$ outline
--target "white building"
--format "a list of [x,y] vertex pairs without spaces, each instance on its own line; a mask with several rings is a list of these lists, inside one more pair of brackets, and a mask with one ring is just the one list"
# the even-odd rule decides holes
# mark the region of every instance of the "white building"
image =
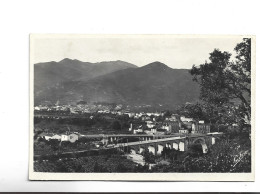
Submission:
[[69,141],[69,135],[65,134],[62,134],[61,137],[61,141]]
[[161,128],[166,130],[167,131],[171,131],[172,130],[172,126],[168,124],[163,124]]
[[155,125],[155,123],[151,121],[147,121],[146,124],[147,122],[147,127],[149,128],[153,128]]
[[145,130],[144,132],[149,135],[153,135],[153,134],[151,130]]
[[55,134],[55,135],[51,137],[51,139],[55,139],[60,141],[61,140],[61,136],[57,134]]
[[156,128],[152,128],[151,131],[153,133],[157,133],[157,129]]
[[119,111],[118,110],[117,115],[122,115],[122,113],[123,112]]
[[35,108],[34,106],[34,110],[40,110],[40,107],[36,106]]
[[52,135],[46,135],[44,136],[45,140],[50,141],[48,140],[52,139]]
[[135,129],[133,130],[133,134],[142,133],[143,131],[143,129],[139,128],[140,129]]
[[180,128],[179,133],[188,134],[190,132],[186,129],[181,129]]
[[193,118],[186,118],[185,116],[181,116],[180,119],[182,122],[192,122],[193,120]]
[[127,114],[129,117],[130,118],[134,117],[135,115],[135,113],[132,113],[128,112],[123,114]]
[[69,140],[72,144],[73,143],[78,140],[79,136],[76,134],[73,133],[69,135]]

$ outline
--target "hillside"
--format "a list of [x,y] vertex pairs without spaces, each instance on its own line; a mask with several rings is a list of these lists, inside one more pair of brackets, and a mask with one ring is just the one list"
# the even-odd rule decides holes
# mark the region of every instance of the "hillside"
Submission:
[[136,66],[132,64],[126,62],[120,61],[113,61],[97,63],[82,62],[78,60],[73,60],[66,58],[58,62],[54,62],[38,63],[34,65],[34,75],[35,95],[39,96],[41,92],[47,89],[54,87],[60,87],[61,83],[68,82],[79,80],[85,81],[93,78],[99,76],[103,75],[120,70],[128,68],[136,68]]
[[[157,105],[161,104],[166,105],[178,105],[187,102],[197,101],[199,94],[199,89],[198,84],[192,81],[192,78],[187,69],[173,69],[160,62],[155,62],[139,68],[129,68],[120,70],[95,77],[91,79],[80,79],[64,82],[57,87],[52,87],[45,91],[45,98],[53,102],[59,99],[62,103],[68,103],[74,101],[84,100],[88,102],[113,102],[134,105],[148,104],[151,105]],[[36,96],[36,102],[39,102],[43,100],[42,96]]]

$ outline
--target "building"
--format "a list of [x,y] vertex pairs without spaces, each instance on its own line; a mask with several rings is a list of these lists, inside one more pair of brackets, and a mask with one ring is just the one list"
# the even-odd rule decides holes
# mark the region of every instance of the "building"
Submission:
[[152,119],[148,116],[143,115],[142,117],[142,121],[146,121]]
[[123,113],[121,111],[117,111],[117,115],[122,115]]
[[151,128],[151,133],[155,134],[156,132],[157,134],[157,129],[158,128],[155,127]]
[[193,118],[186,118],[185,116],[181,116],[180,119],[182,122],[193,122],[194,121]]
[[205,134],[206,133],[210,133],[210,125],[208,124],[200,124],[199,122],[198,127],[198,132],[201,133]]
[[129,112],[128,112],[123,113],[129,116],[129,118],[131,118],[135,116],[135,113]]
[[205,124],[203,120],[203,123],[202,121],[200,122],[193,122],[192,124],[192,128],[191,133],[201,133],[205,134],[206,133],[210,133],[210,124]]
[[149,130],[146,130],[143,132],[149,135],[153,135],[153,131],[152,133],[151,129],[147,129]]
[[56,134],[52,136],[51,139],[55,139],[61,141],[61,136],[57,134]]
[[141,128],[137,129],[135,129],[133,130],[133,134],[142,133],[143,133],[143,129]]
[[172,113],[171,118],[173,121],[178,121],[179,115],[177,114],[173,114]]
[[61,141],[69,141],[69,135],[67,134],[62,134],[61,137]]
[[146,124],[147,122],[147,127],[149,128],[153,128],[156,124],[155,123],[151,121],[147,121]]
[[52,139],[53,134],[52,136],[52,134],[47,134],[43,136],[45,140],[50,141],[48,140]]
[[41,110],[40,107],[36,106],[35,105],[34,110],[39,110],[37,111]]
[[[171,126],[168,128],[171,129],[171,133],[179,133],[179,128],[180,130],[181,126],[180,122],[176,121],[165,121],[164,120],[163,125],[167,126]],[[165,130],[167,128],[166,126]]]
[[189,130],[187,129],[183,129],[183,128],[179,130],[179,133],[186,134],[190,133],[189,132]]
[[79,139],[79,136],[76,134],[73,133],[69,135],[69,140],[72,144],[73,143]]
[[178,121],[177,115],[174,114],[170,116],[165,118],[166,121]]
[[188,131],[192,131],[192,126],[193,122],[183,121],[182,123],[182,127],[185,127],[183,128],[190,130]]
[[154,127],[151,129],[145,130],[144,132],[149,135],[164,135],[165,134],[165,130],[161,129],[156,128],[158,127]]
[[44,132],[40,134],[40,137],[48,141],[51,139],[54,134],[52,133],[46,133]]
[[172,125],[168,124],[169,123],[166,123],[162,124],[161,128],[167,131],[167,132],[171,132],[172,130]]
[[168,132],[164,129],[157,128],[155,133],[153,134],[156,135],[164,135]]

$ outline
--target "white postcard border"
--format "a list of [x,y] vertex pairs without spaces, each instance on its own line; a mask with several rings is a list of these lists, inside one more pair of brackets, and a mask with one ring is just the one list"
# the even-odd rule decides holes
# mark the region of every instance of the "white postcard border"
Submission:
[[[139,35],[107,34],[101,34],[97,35],[91,34],[85,35],[87,34],[31,34],[30,37],[30,108],[30,125],[29,166],[29,180],[89,180],[126,181],[201,181],[205,182],[210,181],[255,181],[255,87],[256,65],[256,37],[252,35],[190,35],[148,34]],[[34,40],[38,38],[95,38],[99,37],[114,38],[121,38],[126,37],[137,38],[141,38],[144,36],[149,36],[149,38],[158,38],[159,35],[163,38],[167,37],[176,38],[228,38],[232,37],[251,38],[251,51],[252,55],[251,64],[251,109],[252,113],[251,120],[251,148],[252,146],[251,155],[251,173],[58,173],[38,172],[34,172],[33,165],[33,122],[34,114],[33,116],[34,94],[34,57]]]

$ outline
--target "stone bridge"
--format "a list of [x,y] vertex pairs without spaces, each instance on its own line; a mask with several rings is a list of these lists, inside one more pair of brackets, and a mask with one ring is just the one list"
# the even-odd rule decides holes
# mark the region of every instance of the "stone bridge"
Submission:
[[185,136],[184,134],[174,133],[176,134],[166,135],[161,135],[143,134],[104,134],[86,135],[81,135],[81,137],[90,138],[98,138],[102,139],[103,144],[107,145],[115,142],[120,142],[120,140],[125,139],[134,138],[138,138],[140,142],[141,141],[146,141],[156,139],[167,138],[172,137],[176,137]]
[[148,140],[136,142],[123,143],[119,143],[119,144],[113,146],[114,148],[118,148],[127,152],[136,153],[141,153],[145,150],[147,150],[155,155],[160,155],[164,148],[165,147],[181,151],[187,151],[189,146],[189,145],[196,144],[196,143],[201,144],[203,152],[203,153],[207,153],[209,147],[215,144],[216,140],[217,139],[218,139],[220,135],[223,135],[221,133],[217,133],[213,134],[207,134],[201,135],[203,134],[183,137],[173,137],[157,139]]

